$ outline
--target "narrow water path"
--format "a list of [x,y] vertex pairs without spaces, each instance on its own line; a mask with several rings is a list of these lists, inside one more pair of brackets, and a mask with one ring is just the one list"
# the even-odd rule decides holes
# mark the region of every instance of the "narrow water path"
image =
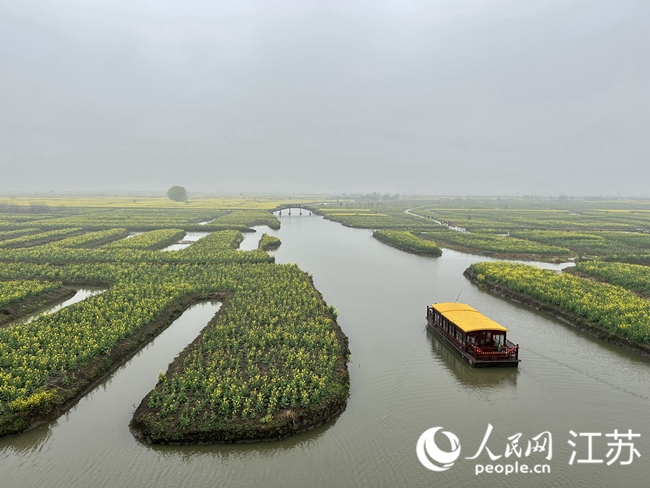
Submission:
[[5,325],[27,324],[35,320],[42,315],[49,315],[75,303],[80,302],[88,298],[102,293],[106,291],[106,288],[96,287],[87,287],[85,288],[76,288],[76,292],[74,296],[60,302],[52,305],[29,316],[18,319]]
[[[267,226],[263,225],[261,226],[255,226],[251,228],[255,230],[255,232],[249,232],[243,233],[243,239],[239,246],[239,250],[250,251],[258,249],[260,239],[264,233],[275,236],[279,236],[280,231],[274,230]],[[270,253],[272,256],[274,253],[272,250]]]
[[[148,446],[138,443],[126,428],[134,409],[175,354],[193,339],[214,311],[202,316],[183,340],[173,338],[169,358],[137,357],[82,400],[70,413],[49,425],[17,437],[0,440],[0,477],[3,487],[183,487],[374,487],[452,487],[471,486],[544,488],[550,486],[564,486],[646,488],[650,477],[650,432],[647,426],[650,398],[650,361],[582,333],[551,316],[498,297],[470,283],[461,273],[473,262],[495,260],[446,249],[439,259],[405,253],[376,241],[369,230],[347,228],[316,216],[281,216],[281,230],[262,229],[245,237],[243,248],[255,248],[263,232],[281,237],[282,245],[274,253],[277,263],[297,263],[310,274],[325,300],[339,309],[339,323],[351,342],[351,393],[347,409],[335,421],[281,441],[256,444],[187,446]],[[522,362],[518,370],[473,369],[425,330],[426,304],[459,298],[510,329],[509,337],[520,345]],[[463,458],[475,454],[489,424],[495,426],[487,447],[503,457],[508,437],[521,433],[521,444],[545,430],[553,433],[552,473],[544,475],[474,475],[474,463]],[[602,433],[594,445],[594,455],[604,458],[608,450],[606,434],[631,429],[643,436],[634,443],[642,457],[629,466],[570,464],[570,431]],[[439,425],[460,437],[463,456],[445,473],[428,472],[416,459],[415,445],[422,432]],[[568,264],[533,263],[557,271]],[[577,445],[580,460],[588,455],[584,443]],[[485,452],[479,460],[490,463]]]
[[210,232],[187,232],[183,239],[176,243],[170,245],[161,251],[178,251],[184,249],[188,247],[193,243],[202,238],[210,234]]
[[199,334],[221,306],[216,302],[205,302],[190,307],[164,331],[130,360],[99,384],[66,414],[55,421],[38,427],[18,436],[0,440],[2,487],[130,487],[144,466],[141,462],[142,453],[148,453],[147,470],[155,466],[155,471],[148,474],[149,486],[166,486],[163,475],[167,468],[164,457],[158,455],[136,441],[129,431],[128,426],[136,406],[155,385],[159,371],[164,371],[177,354]]

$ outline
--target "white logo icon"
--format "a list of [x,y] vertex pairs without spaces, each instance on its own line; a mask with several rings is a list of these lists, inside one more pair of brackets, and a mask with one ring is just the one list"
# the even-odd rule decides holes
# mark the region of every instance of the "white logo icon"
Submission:
[[[418,440],[416,448],[417,455],[419,460],[423,466],[432,471],[442,472],[451,468],[460,455],[461,448],[459,439],[456,435],[447,431],[440,432],[448,438],[451,444],[451,452],[446,452],[439,449],[435,442],[434,438],[436,433],[444,427],[435,427],[425,431]],[[439,464],[434,464],[431,460],[432,460]]]

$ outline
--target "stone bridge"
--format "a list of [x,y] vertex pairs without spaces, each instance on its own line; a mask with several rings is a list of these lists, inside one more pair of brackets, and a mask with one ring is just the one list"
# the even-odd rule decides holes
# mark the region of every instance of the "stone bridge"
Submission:
[[291,203],[286,204],[282,204],[277,206],[272,212],[279,212],[279,215],[282,215],[283,211],[287,211],[287,215],[291,215],[291,209],[298,210],[299,215],[303,215],[303,211],[307,215],[312,215],[318,211],[305,204]]

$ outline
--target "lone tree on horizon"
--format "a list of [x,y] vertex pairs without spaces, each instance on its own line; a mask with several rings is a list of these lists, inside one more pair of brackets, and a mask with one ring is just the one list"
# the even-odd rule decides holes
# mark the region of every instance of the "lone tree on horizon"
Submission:
[[170,200],[174,201],[183,202],[187,202],[188,198],[186,188],[179,186],[172,186],[167,192],[167,196]]

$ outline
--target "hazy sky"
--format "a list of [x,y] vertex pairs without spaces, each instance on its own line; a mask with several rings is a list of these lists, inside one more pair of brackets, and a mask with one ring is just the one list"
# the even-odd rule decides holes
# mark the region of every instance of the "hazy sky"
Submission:
[[650,195],[650,0],[349,1],[45,0],[0,0],[0,193],[19,191],[162,191],[178,183],[191,192],[373,192],[440,194]]

